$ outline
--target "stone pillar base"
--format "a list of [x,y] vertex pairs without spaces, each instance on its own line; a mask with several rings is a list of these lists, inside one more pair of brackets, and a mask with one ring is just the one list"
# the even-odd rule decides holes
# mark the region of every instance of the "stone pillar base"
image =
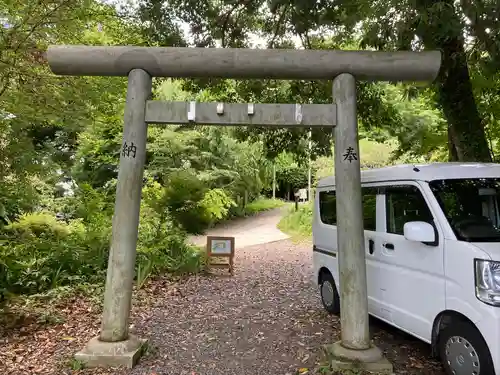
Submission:
[[130,334],[128,339],[120,342],[108,342],[100,341],[98,337],[91,339],[83,350],[75,354],[75,359],[81,362],[87,367],[123,367],[132,368],[137,362],[143,353],[147,342],[147,340],[139,338]]
[[340,341],[330,345],[326,345],[322,347],[324,354],[330,365],[332,370],[336,371],[343,370],[361,370],[378,374],[393,374],[393,365],[382,355],[382,351],[378,348],[374,346],[366,350],[354,350],[343,347]]

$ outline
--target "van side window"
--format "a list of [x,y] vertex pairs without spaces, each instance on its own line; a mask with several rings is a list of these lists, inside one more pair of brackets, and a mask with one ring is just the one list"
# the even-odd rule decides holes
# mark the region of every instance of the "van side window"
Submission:
[[433,217],[429,208],[422,194],[417,187],[408,185],[409,186],[388,187],[385,192],[386,198],[386,209],[387,231],[389,233],[404,235],[403,228],[405,223],[412,221],[423,221],[432,224],[433,222]]
[[363,188],[362,191],[363,208],[364,230],[376,231],[376,204],[377,188]]
[[332,225],[336,225],[336,191],[321,191],[319,196],[320,214],[321,221],[325,224]]
[[[376,200],[377,190],[373,188],[362,188],[363,200],[363,208],[364,230],[376,231]],[[336,208],[336,191],[322,191],[319,196],[320,210],[320,216],[321,220],[324,224],[333,225],[337,225]]]

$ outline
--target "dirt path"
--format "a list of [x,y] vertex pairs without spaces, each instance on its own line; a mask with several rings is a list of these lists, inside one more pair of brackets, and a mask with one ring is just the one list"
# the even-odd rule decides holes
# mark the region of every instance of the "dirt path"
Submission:
[[[310,244],[295,244],[288,240],[281,240],[285,235],[275,228],[282,214],[279,209],[247,219],[243,219],[214,230],[209,234],[236,236],[235,277],[229,278],[200,276],[189,279],[179,287],[179,294],[166,298],[158,298],[158,304],[150,311],[147,323],[137,322],[138,331],[150,340],[157,354],[143,360],[130,374],[135,375],[183,375],[295,375],[300,370],[317,368],[321,345],[339,340],[340,326],[338,318],[327,315],[322,308],[317,291],[311,280],[312,270],[312,253]],[[371,328],[375,341],[395,364],[397,374],[442,374],[439,364],[429,360],[429,350],[428,346],[379,322]],[[205,236],[194,239],[204,244]]]
[[260,213],[254,216],[233,220],[211,229],[204,235],[190,238],[191,242],[197,245],[202,246],[206,244],[206,235],[217,236],[234,236],[236,249],[240,249],[246,247],[260,244],[264,244],[289,238],[290,237],[277,229],[277,225],[283,215],[284,208],[280,208]]
[[180,289],[182,295],[163,300],[155,307],[146,326],[138,325],[138,330],[148,336],[159,354],[155,360],[143,362],[131,372],[138,375],[155,373],[159,375],[176,374],[230,375],[283,374],[296,374],[297,369],[314,365],[314,352],[319,344],[329,342],[332,327],[325,326],[323,313],[318,309],[317,299],[310,281],[310,272],[307,250],[299,250],[287,240],[263,245],[249,247],[237,251],[234,278],[214,277],[200,277],[189,279]]
[[[327,315],[321,307],[317,291],[311,282],[311,247],[286,240],[237,250],[235,276],[231,278],[208,277],[202,276],[189,279],[179,287],[179,294],[164,298],[158,296],[157,304],[149,313],[146,321],[136,320],[136,325],[140,334],[149,338],[154,348],[153,356],[144,358],[136,368],[123,374],[140,375],[282,375],[297,374],[299,369],[317,367],[321,345],[339,340],[339,318]],[[429,359],[430,350],[427,345],[384,324],[376,322],[371,327],[373,338],[395,365],[395,374],[442,375],[440,364]]]

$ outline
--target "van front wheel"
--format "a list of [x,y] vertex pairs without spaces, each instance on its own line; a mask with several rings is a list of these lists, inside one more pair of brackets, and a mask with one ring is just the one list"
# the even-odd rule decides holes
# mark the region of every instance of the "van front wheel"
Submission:
[[328,313],[338,315],[340,312],[340,300],[338,292],[336,287],[335,282],[332,276],[329,272],[323,272],[321,276],[321,280],[320,289],[322,303],[325,309]]
[[489,349],[483,338],[477,329],[469,323],[465,322],[459,322],[453,321],[440,333],[439,340],[439,352],[441,360],[447,374],[452,375],[461,375],[470,374],[485,375],[494,374],[494,368]]

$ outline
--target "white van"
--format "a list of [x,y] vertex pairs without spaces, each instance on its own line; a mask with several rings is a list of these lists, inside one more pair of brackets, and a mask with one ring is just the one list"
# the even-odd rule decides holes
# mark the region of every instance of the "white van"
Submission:
[[[361,173],[365,242],[368,302],[369,314],[382,320],[432,345],[433,353],[439,356],[448,373],[459,375],[500,375],[500,164],[482,163],[437,163],[424,165],[404,165],[366,171]],[[334,177],[328,177],[318,182],[313,221],[313,249],[314,277],[317,281],[325,309],[332,314],[340,313],[338,257],[336,220],[336,198]]]

